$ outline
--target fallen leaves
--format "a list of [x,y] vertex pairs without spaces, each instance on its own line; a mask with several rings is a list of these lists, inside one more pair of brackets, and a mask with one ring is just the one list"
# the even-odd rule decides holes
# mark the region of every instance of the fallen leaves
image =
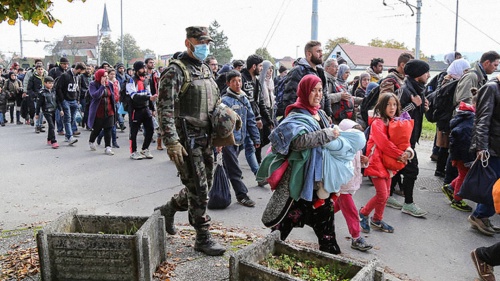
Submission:
[[0,275],[0,280],[8,280],[12,279],[17,280],[22,280],[27,277],[35,275],[39,273],[39,259],[38,252],[36,247],[23,248],[19,245],[15,244],[10,246],[12,250],[8,251],[6,255],[0,256],[0,268],[2,268]]
[[176,276],[173,272],[175,269],[177,265],[176,263],[166,261],[161,264],[160,265],[157,270],[153,275],[154,278],[157,278],[162,281],[170,281],[170,278]]

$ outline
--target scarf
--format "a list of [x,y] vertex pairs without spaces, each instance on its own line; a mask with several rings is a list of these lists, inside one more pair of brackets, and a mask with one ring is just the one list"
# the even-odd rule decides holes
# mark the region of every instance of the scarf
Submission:
[[454,60],[449,66],[447,69],[447,74],[448,74],[455,79],[460,79],[463,75],[465,70],[466,70],[470,68],[470,64],[464,59],[457,59],[459,60]]
[[375,73],[371,67],[369,67],[365,70],[370,74],[370,76],[374,78],[378,81],[382,78],[381,77],[380,75]]
[[308,111],[312,115],[316,115],[320,107],[320,105],[312,107],[309,102],[309,97],[312,91],[317,84],[322,82],[318,76],[312,74],[308,74],[303,77],[299,83],[297,90],[297,101],[286,108],[285,113],[285,117],[294,109],[304,109]]

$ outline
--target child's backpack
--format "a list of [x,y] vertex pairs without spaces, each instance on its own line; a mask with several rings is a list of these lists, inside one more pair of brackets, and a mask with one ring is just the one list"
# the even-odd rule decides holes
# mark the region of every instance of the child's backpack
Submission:
[[338,123],[344,119],[352,119],[354,111],[354,101],[352,97],[348,100],[341,100],[337,103],[332,104],[332,115],[337,124]]

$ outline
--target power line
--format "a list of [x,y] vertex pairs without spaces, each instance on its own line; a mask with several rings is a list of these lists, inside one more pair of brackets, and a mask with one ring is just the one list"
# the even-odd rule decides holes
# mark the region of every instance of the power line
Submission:
[[262,48],[267,44],[265,44],[272,30],[273,29],[277,19],[281,11],[282,10],[286,0],[283,0],[283,1],[279,9],[278,10],[270,28],[267,33],[262,45],[261,48]]
[[[458,15],[458,17],[473,28],[480,32],[480,33],[484,35],[491,40],[499,45],[500,45],[500,42],[496,40],[492,37],[487,34],[480,29],[464,18],[462,16]],[[436,0],[437,3],[453,14],[456,15],[456,12],[452,10],[447,7],[442,3],[438,0]]]
[[286,10],[290,4],[291,0],[287,3],[286,7],[283,8],[284,4],[285,4],[286,0],[283,0],[283,1],[277,13],[269,30],[266,36],[262,45],[262,48],[267,48],[267,47],[270,43],[272,39],[274,34],[279,26],[280,23],[284,15]]
[[276,26],[276,27],[272,33],[270,38],[269,39],[268,43],[266,44],[265,48],[267,48],[267,47],[270,43],[274,35],[274,34],[276,31],[284,15],[286,10],[291,2],[291,0],[290,0],[287,5],[283,11],[283,12],[280,17]]

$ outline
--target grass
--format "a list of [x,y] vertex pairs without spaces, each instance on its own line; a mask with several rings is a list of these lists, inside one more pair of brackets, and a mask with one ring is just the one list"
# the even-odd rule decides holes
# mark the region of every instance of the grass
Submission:
[[436,129],[436,124],[434,123],[429,122],[424,115],[422,127],[421,139],[429,140],[433,140],[435,135]]

